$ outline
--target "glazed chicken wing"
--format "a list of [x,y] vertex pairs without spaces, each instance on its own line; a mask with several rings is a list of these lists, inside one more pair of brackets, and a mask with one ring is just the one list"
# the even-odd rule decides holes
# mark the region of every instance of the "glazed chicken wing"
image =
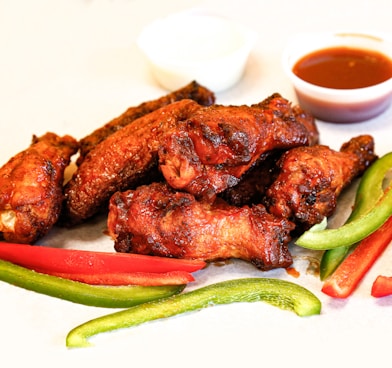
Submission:
[[195,81],[179,89],[157,99],[145,102],[137,106],[128,108],[123,114],[97,129],[80,141],[80,154],[76,164],[80,165],[89,151],[106,138],[113,133],[121,129],[131,123],[135,120],[149,113],[174,102],[184,99],[191,99],[197,102],[201,105],[209,106],[215,102],[215,98],[214,93],[202,86]]
[[158,172],[157,167],[158,151],[163,133],[176,125],[177,121],[185,119],[201,107],[197,102],[185,99],[163,107],[143,116],[132,123],[112,134],[90,151],[65,187],[65,203],[61,223],[68,225],[73,225],[81,222],[94,215],[107,205],[109,198],[115,191],[128,189],[157,178]]
[[[229,203],[238,206],[249,205],[261,203],[267,189],[272,183],[278,173],[276,162],[285,150],[272,150],[262,155],[250,169],[242,175],[238,184],[228,188],[219,195]],[[313,116],[297,105],[293,106],[289,101],[283,98],[277,93],[275,93],[260,103],[250,106],[258,108],[271,110],[273,113],[272,124],[274,119],[291,119],[304,125],[309,135],[309,145],[314,145],[318,143],[319,139],[319,133]]]
[[201,197],[206,193],[214,195],[218,192],[237,183],[241,175],[264,153],[273,149],[288,148],[309,143],[309,132],[305,126],[292,118],[280,118],[272,109],[243,106],[202,106],[192,100],[185,99],[165,106],[140,118],[109,136],[88,153],[65,189],[66,201],[63,222],[71,225],[79,223],[94,215],[104,206],[115,191],[130,189],[156,178],[150,176],[158,161],[158,152],[160,156],[160,170],[172,187],[189,190]]
[[279,93],[275,93],[262,101],[256,104],[251,105],[251,107],[260,108],[266,110],[270,110],[277,119],[288,119],[294,120],[304,125],[309,135],[309,140],[308,145],[314,145],[319,143],[319,132],[315,120],[314,116],[308,112],[304,110],[298,105],[292,105],[292,103],[286,99],[282,97]]
[[266,193],[266,201],[269,212],[274,215],[292,220],[302,229],[307,229],[322,220],[324,216],[330,216],[336,208],[336,200],[343,189],[356,177],[362,174],[367,167],[377,158],[374,152],[374,142],[372,136],[364,135],[353,138],[348,142],[342,145],[340,151],[335,151],[325,145],[318,145],[311,147],[300,147],[289,150],[283,154],[278,163],[280,171],[278,176]]
[[240,181],[237,185],[228,188],[218,195],[230,204],[236,206],[253,205],[262,203],[266,191],[273,182],[279,172],[276,164],[277,160],[281,157],[282,153],[281,151],[273,151],[266,155],[265,155],[241,177]]
[[290,221],[270,215],[262,205],[238,208],[230,205],[219,199],[212,204],[197,201],[193,195],[182,192],[177,192],[164,183],[154,183],[147,186],[142,186],[134,190],[115,193],[110,200],[108,222],[109,233],[115,241],[115,249],[120,252],[127,252],[179,258],[204,260],[209,261],[236,258],[242,259],[250,262],[262,270],[267,270],[279,267],[287,267],[293,262],[287,246],[290,239],[289,235],[294,226]]
[[275,110],[267,107],[231,106],[214,105],[196,111],[191,117],[177,125],[165,135],[159,153],[160,168],[169,185],[179,190],[184,190],[197,196],[211,198],[224,190],[237,184],[244,173],[255,164],[263,154],[272,150],[280,150],[309,144],[311,140],[310,134],[306,126],[291,116],[278,116]]
[[64,171],[70,161],[71,156],[77,152],[78,144],[76,140],[69,136],[59,137],[51,132],[39,137],[34,136],[30,147],[11,158],[0,170],[0,230],[5,240],[18,243],[33,243],[46,234],[58,220],[63,199],[63,191]]

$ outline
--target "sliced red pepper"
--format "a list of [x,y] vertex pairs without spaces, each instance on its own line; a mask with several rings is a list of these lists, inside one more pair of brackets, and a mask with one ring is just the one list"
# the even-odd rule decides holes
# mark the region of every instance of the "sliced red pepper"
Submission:
[[107,308],[128,308],[135,305],[169,297],[182,292],[186,285],[148,286],[133,285],[127,286],[91,285],[37,272],[4,260],[0,260],[0,280],[8,283],[12,285],[46,295],[85,305]]
[[102,252],[82,250],[57,248],[34,245],[5,243],[0,242],[0,259],[32,269],[47,273],[50,271],[61,273],[96,274],[146,272],[158,273],[176,271],[181,271],[194,272],[203,268],[207,264],[203,261],[178,259],[125,253],[109,252]]
[[97,274],[62,273],[41,271],[35,270],[38,272],[45,273],[50,275],[59,277],[92,285],[99,285],[122,286],[128,285],[151,286],[182,285],[184,285],[195,280],[191,273],[184,271],[172,271],[163,273],[143,272],[121,273]]
[[384,297],[390,295],[392,295],[392,276],[388,276],[380,275],[379,274],[373,283],[371,291],[371,295],[374,297]]
[[382,226],[358,244],[351,254],[348,255],[335,271],[324,283],[321,291],[332,297],[341,298],[345,298],[352,294],[361,280],[392,240],[392,215]]

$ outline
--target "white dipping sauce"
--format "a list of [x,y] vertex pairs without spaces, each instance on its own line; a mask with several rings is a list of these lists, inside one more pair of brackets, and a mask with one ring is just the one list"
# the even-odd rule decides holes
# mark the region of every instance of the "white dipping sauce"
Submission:
[[179,88],[194,80],[216,92],[230,87],[240,79],[244,71],[246,62],[255,39],[255,34],[241,25],[221,17],[197,12],[185,12],[172,15],[166,18],[155,21],[144,29],[139,39],[139,45],[146,55],[151,65],[154,76],[161,85],[170,90]]

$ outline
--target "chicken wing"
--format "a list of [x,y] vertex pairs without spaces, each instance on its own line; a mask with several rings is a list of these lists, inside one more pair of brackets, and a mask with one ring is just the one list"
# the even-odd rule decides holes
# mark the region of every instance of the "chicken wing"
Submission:
[[[89,152],[65,188],[65,196],[66,200],[62,222],[69,225],[80,223],[97,213],[101,208],[105,208],[110,197],[115,191],[130,189],[142,184],[156,180],[158,171],[157,166],[159,153],[161,165],[159,168],[169,184],[176,188],[195,173],[195,186],[186,190],[192,190],[199,195],[212,192],[213,194],[237,183],[241,175],[266,151],[308,144],[309,132],[305,126],[292,118],[281,118],[271,109],[257,107],[253,108],[246,106],[202,106],[192,100],[185,99],[165,106],[146,115],[112,134]],[[196,157],[192,150],[193,143],[202,158]],[[196,171],[199,167],[207,177],[203,177]],[[182,134],[186,134],[185,141],[181,140]]]
[[306,145],[310,144],[310,134],[307,128],[293,117],[277,116],[276,111],[268,107],[230,106],[214,105],[196,111],[190,118],[177,124],[173,129],[164,136],[159,153],[159,160],[160,168],[166,180],[173,188],[186,191],[199,197],[211,198],[224,190],[237,184],[244,173],[264,154],[272,150],[288,149],[293,147]]
[[125,190],[156,179],[158,172],[157,167],[158,151],[163,133],[176,125],[177,121],[185,119],[201,107],[198,103],[192,100],[184,99],[163,107],[143,116],[132,123],[112,134],[90,151],[65,187],[65,203],[61,223],[69,226],[80,223],[94,215],[106,206],[111,195],[118,190]]
[[273,215],[289,219],[297,224],[298,228],[304,230],[321,221],[324,216],[329,217],[336,208],[336,201],[341,191],[368,167],[377,157],[374,153],[374,142],[372,137],[367,134],[353,138],[342,146],[339,152],[323,145],[318,145],[310,147],[300,147],[289,150],[283,154],[278,163],[280,172],[277,178],[266,192],[266,204],[269,211]]
[[266,155],[265,155],[241,177],[240,181],[237,185],[228,188],[218,195],[230,204],[236,206],[253,205],[262,203],[266,191],[271,184],[272,184],[279,172],[276,164],[277,160],[281,157],[282,153],[281,151],[273,151]]
[[[276,162],[285,150],[273,150],[263,154],[253,166],[246,172],[242,176],[238,184],[223,191],[220,196],[230,204],[238,206],[249,205],[261,203],[267,189],[272,183],[278,173]],[[313,116],[307,112],[303,110],[297,105],[293,106],[288,100],[282,98],[280,94],[275,93],[263,101],[257,104],[250,106],[263,109],[270,109],[273,113],[276,119],[292,119],[304,125],[309,134],[309,145],[316,145],[319,141],[319,133]]]
[[123,114],[107,123],[103,126],[97,129],[80,141],[80,154],[76,164],[80,165],[89,151],[110,135],[131,123],[135,120],[157,109],[179,100],[186,99],[194,100],[201,105],[209,106],[215,102],[215,98],[214,93],[202,86],[195,81],[194,81],[183,87],[155,100],[145,102],[137,106],[128,108]]
[[176,192],[165,183],[154,183],[147,186],[142,186],[134,190],[116,193],[110,198],[108,221],[108,229],[109,233],[115,241],[115,249],[120,252],[127,252],[160,256],[210,261],[237,258],[250,262],[260,269],[265,270],[281,267],[287,267],[293,262],[287,245],[290,240],[290,232],[294,226],[290,221],[270,215],[262,205],[238,208],[230,205],[219,199],[213,204],[197,201],[193,195],[183,192]]
[[63,199],[63,189],[64,171],[70,161],[71,156],[77,152],[78,144],[76,140],[69,136],[60,137],[52,133],[47,133],[41,137],[34,136],[31,146],[11,158],[0,170],[0,231],[4,239],[11,242],[32,244],[47,233],[58,220]]
[[266,110],[271,110],[277,119],[290,119],[295,120],[300,123],[304,125],[307,130],[309,134],[309,140],[308,145],[314,145],[319,143],[319,132],[315,120],[314,116],[307,111],[303,110],[299,105],[292,105],[292,103],[286,99],[282,97],[279,93],[275,93],[270,96],[264,100],[256,104],[251,105],[251,107],[260,108]]

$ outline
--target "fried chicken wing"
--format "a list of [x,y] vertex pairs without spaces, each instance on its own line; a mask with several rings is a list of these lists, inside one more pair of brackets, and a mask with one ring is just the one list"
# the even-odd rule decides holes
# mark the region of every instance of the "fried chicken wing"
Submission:
[[287,267],[293,262],[287,246],[290,239],[290,232],[294,226],[290,221],[270,215],[262,205],[238,208],[230,205],[219,199],[214,204],[197,201],[193,195],[183,192],[177,192],[164,183],[154,183],[147,186],[142,186],[134,190],[115,193],[111,198],[109,206],[108,225],[109,233],[115,241],[115,249],[120,252],[127,252],[160,256],[210,261],[237,258],[249,261],[261,270],[267,270],[280,267]]
[[291,102],[284,98],[278,93],[275,93],[259,103],[250,106],[253,107],[260,108],[266,110],[271,110],[276,118],[281,119],[290,119],[295,120],[300,123],[304,125],[307,130],[309,134],[309,140],[308,145],[314,145],[319,143],[319,132],[315,120],[314,116],[308,112],[304,110],[298,105],[293,106]]
[[[246,172],[242,176],[238,184],[225,190],[219,195],[230,204],[238,206],[249,205],[261,203],[267,189],[275,179],[278,172],[276,162],[285,150],[273,150],[263,154],[253,166]],[[273,112],[273,116],[277,119],[292,119],[303,124],[309,134],[309,145],[316,145],[319,141],[319,133],[313,116],[307,112],[303,110],[297,105],[293,106],[289,101],[285,99],[279,94],[275,93],[263,101],[257,104],[250,106],[265,109],[269,109]]]
[[253,205],[262,203],[266,191],[273,182],[279,172],[276,164],[277,160],[281,157],[282,153],[281,151],[273,151],[266,155],[265,155],[241,177],[240,181],[237,185],[228,188],[218,195],[230,204],[236,206]]
[[185,119],[201,107],[198,103],[192,100],[184,99],[163,107],[143,116],[132,123],[112,134],[90,151],[65,187],[65,203],[61,223],[67,225],[73,225],[81,222],[94,215],[106,206],[111,195],[118,190],[126,190],[156,178],[157,172],[158,151],[163,133],[176,125],[177,121]]
[[269,212],[276,216],[289,219],[296,223],[300,229],[307,229],[322,220],[324,216],[330,216],[336,208],[337,198],[343,189],[356,177],[361,174],[377,157],[374,153],[374,142],[372,137],[367,134],[353,138],[342,146],[339,152],[323,145],[317,145],[310,147],[300,147],[289,150],[283,154],[278,163],[280,173],[266,193],[266,201]]
[[70,161],[71,156],[77,152],[78,142],[70,136],[59,137],[53,133],[47,133],[41,137],[34,136],[31,146],[11,158],[0,170],[0,230],[5,240],[18,243],[33,243],[46,234],[58,220],[63,199],[63,189],[64,171]]
[[172,130],[165,135],[159,153],[160,168],[167,182],[174,188],[186,191],[199,197],[213,197],[227,188],[236,185],[244,173],[255,164],[263,154],[272,150],[287,149],[298,146],[308,145],[310,141],[310,135],[308,130],[302,123],[291,117],[279,117],[274,110],[267,107],[231,106],[214,105],[196,111],[190,118],[177,124]]
[[155,100],[144,102],[137,106],[128,108],[123,114],[97,129],[80,141],[80,154],[76,164],[80,165],[89,151],[106,138],[113,133],[121,129],[131,123],[135,120],[157,109],[177,101],[184,99],[190,99],[195,101],[202,105],[209,106],[215,102],[215,98],[214,93],[202,86],[195,81],[194,81],[183,87]]

